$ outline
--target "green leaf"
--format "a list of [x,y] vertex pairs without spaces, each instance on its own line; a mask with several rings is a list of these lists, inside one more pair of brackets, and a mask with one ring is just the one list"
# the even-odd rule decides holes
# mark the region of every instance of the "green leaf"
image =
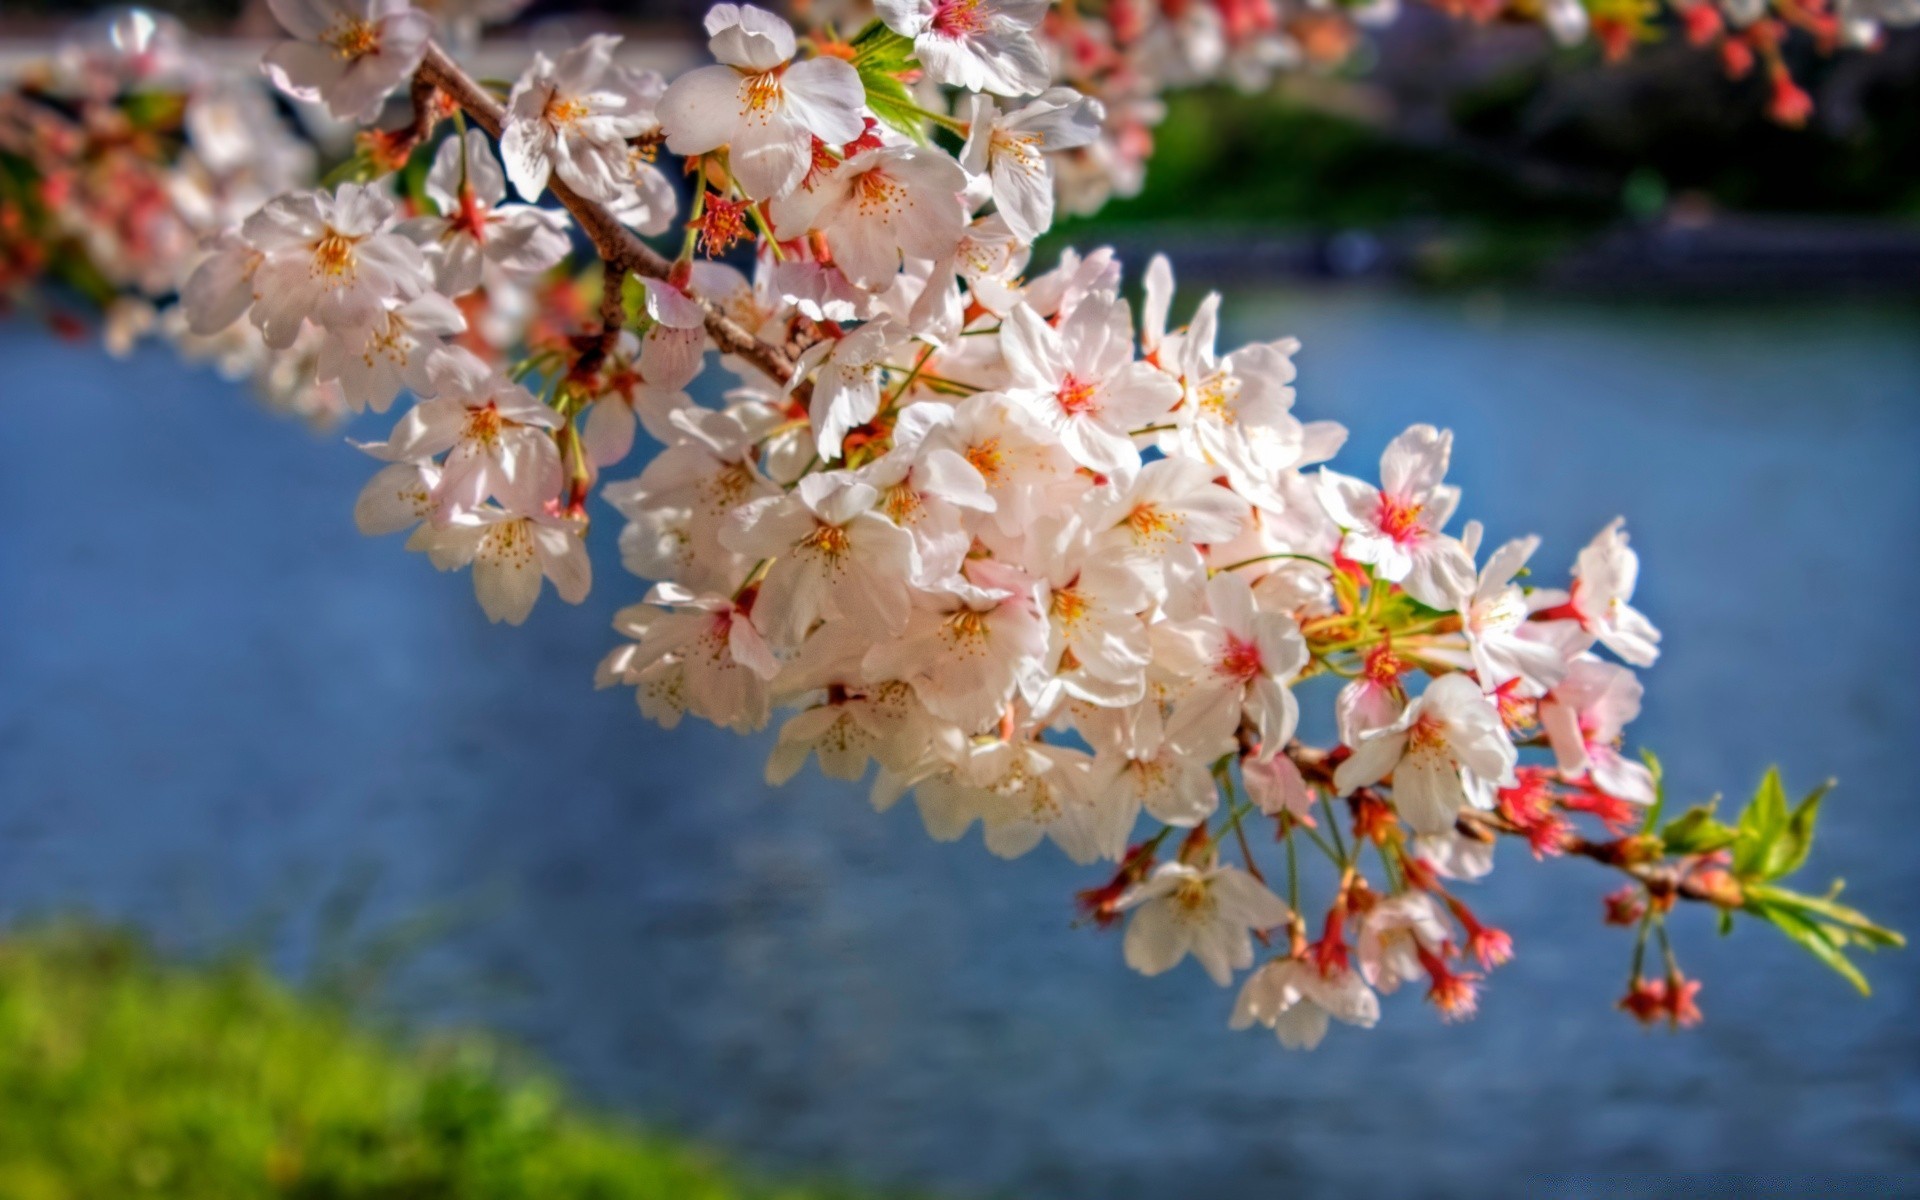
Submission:
[[897,73],[915,65],[915,53],[913,40],[897,33],[878,20],[873,20],[851,42],[855,50],[854,64],[863,74],[868,70],[889,73]]
[[1652,777],[1655,800],[1648,810],[1640,832],[1645,835],[1654,832],[1664,812],[1665,801],[1663,769],[1659,759],[1651,750],[1642,749],[1641,756]]
[[1762,865],[1762,875],[1769,880],[1781,878],[1798,870],[1804,863],[1811,848],[1820,804],[1836,782],[1829,779],[1816,788],[1792,810],[1781,833],[1769,848]]
[[630,273],[623,277],[621,283],[621,296],[626,328],[638,330],[647,318],[645,285],[640,277]]
[[1740,816],[1738,828],[1741,835],[1735,849],[1733,864],[1735,874],[1743,879],[1761,877],[1775,840],[1785,831],[1789,818],[1787,802],[1777,766],[1769,769],[1754,797]]
[[1858,910],[1840,903],[1836,899],[1844,885],[1837,880],[1827,896],[1817,897],[1770,885],[1753,885],[1747,889],[1749,898],[1765,905],[1797,911],[1811,920],[1816,919],[1832,925],[1844,939],[1868,949],[1905,947],[1905,937],[1896,931],[1877,925]]
[[913,42],[876,20],[868,24],[852,42],[855,52],[853,63],[865,89],[867,106],[883,123],[922,144],[928,141],[927,122],[911,92],[898,76],[903,72],[917,68]]
[[1831,927],[1809,919],[1797,910],[1773,904],[1763,903],[1749,906],[1750,910],[1768,920],[1789,937],[1847,980],[1863,995],[1871,995],[1871,989],[1865,978],[1843,952],[1844,939],[1836,937]]
[[1704,804],[1697,805],[1666,825],[1660,832],[1659,837],[1669,853],[1677,855],[1704,854],[1729,846],[1739,837],[1739,831],[1714,818],[1713,814],[1717,803],[1717,798]]
[[925,145],[928,141],[927,123],[911,93],[901,81],[890,75],[876,73],[870,74],[862,69],[861,78],[866,90],[866,105],[880,121],[918,143]]

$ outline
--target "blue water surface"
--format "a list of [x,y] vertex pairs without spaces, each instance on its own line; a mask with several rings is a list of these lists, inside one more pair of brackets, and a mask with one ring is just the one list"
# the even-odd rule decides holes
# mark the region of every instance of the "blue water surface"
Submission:
[[[597,588],[578,610],[545,599],[525,628],[489,627],[460,576],[353,531],[351,501],[375,465],[331,435],[316,437],[156,347],[120,363],[16,321],[0,334],[0,918],[79,907],[146,927],[169,946],[206,949],[262,927],[289,968],[306,953],[316,908],[362,872],[377,876],[372,924],[448,908],[460,919],[393,979],[386,996],[412,1021],[479,1020],[531,1044],[595,1100],[712,1141],[752,1162],[969,1196],[1132,1197],[1880,1194],[1920,1191],[1920,954],[1871,960],[1871,1001],[1763,927],[1722,943],[1701,913],[1676,922],[1683,960],[1706,980],[1707,1025],[1691,1035],[1648,1034],[1609,1010],[1625,978],[1628,938],[1597,920],[1609,875],[1586,862],[1535,863],[1513,845],[1475,899],[1520,945],[1470,1024],[1445,1028],[1412,994],[1394,997],[1377,1032],[1337,1030],[1313,1056],[1224,1029],[1230,998],[1190,966],[1149,981],[1123,967],[1114,936],[1071,927],[1070,890],[1091,880],[1046,850],[1012,863],[927,839],[910,807],[876,816],[859,791],[808,773],[777,792],[760,781],[771,734],[745,740],[693,723],[666,733],[641,721],[626,691],[593,692],[591,665],[613,641],[608,618],[643,587],[618,569],[608,511],[595,531]],[[1839,775],[1813,870],[1847,877],[1850,898],[1909,931],[1920,927],[1913,768],[1920,714],[1912,598],[1920,589],[1920,329],[1912,310],[1823,306],[1624,306],[1340,291],[1254,294],[1229,300],[1231,340],[1300,335],[1300,414],[1351,426],[1346,468],[1364,473],[1395,431],[1425,419],[1457,430],[1456,479],[1493,538],[1542,533],[1541,574],[1559,577],[1591,533],[1624,512],[1645,565],[1639,602],[1668,635],[1635,737],[1663,754],[1677,798],[1744,794],[1775,759],[1796,788]]]

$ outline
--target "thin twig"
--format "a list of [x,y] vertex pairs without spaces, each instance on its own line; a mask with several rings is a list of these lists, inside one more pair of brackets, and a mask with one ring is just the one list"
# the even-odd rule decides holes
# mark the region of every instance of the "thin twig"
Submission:
[[[610,268],[663,280],[669,280],[673,264],[617,220],[604,206],[579,195],[556,176],[547,184],[557,199],[573,215]],[[497,141],[501,133],[505,115],[503,106],[435,43],[429,43],[416,76],[440,90]],[[704,299],[692,297],[705,313],[705,328],[719,350],[744,358],[778,383],[785,383],[792,374],[792,362],[781,348],[763,342]]]

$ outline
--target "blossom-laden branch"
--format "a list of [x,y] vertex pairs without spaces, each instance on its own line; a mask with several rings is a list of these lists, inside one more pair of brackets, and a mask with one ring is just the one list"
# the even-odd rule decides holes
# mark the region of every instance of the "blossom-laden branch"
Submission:
[[[575,192],[564,180],[554,179],[548,184],[557,200],[574,217],[604,263],[619,273],[628,272],[661,281],[671,281],[675,264],[641,240],[602,205]],[[415,77],[418,83],[441,92],[491,136],[498,139],[506,116],[502,104],[470,77],[439,46],[428,43]],[[770,378],[785,382],[793,367],[780,348],[763,343],[710,303],[697,300],[707,334],[721,352],[737,354],[754,364]],[[416,105],[415,112],[430,111],[430,105]]]
[[[1585,856],[1629,877],[1606,917],[1636,928],[1627,1010],[1684,1025],[1698,1018],[1698,982],[1682,975],[1666,926],[1679,899],[1767,920],[1864,988],[1848,950],[1899,944],[1855,909],[1784,886],[1806,860],[1823,792],[1790,807],[1774,775],[1732,826],[1704,806],[1667,821],[1657,770],[1622,751],[1662,635],[1633,604],[1640,562],[1618,520],[1579,552],[1565,589],[1535,586],[1533,536],[1490,546],[1478,521],[1449,533],[1462,494],[1447,481],[1453,435],[1422,423],[1391,441],[1372,481],[1329,469],[1346,430],[1296,417],[1292,338],[1220,350],[1220,296],[1175,311],[1174,272],[1163,257],[1147,265],[1136,311],[1110,249],[1031,270],[1032,246],[1062,210],[1123,185],[1139,151],[1121,107],[1120,80],[1079,18],[1028,0],[887,0],[850,41],[746,5],[717,4],[704,22],[715,61],[670,79],[621,65],[609,36],[530,63],[501,101],[434,42],[432,21],[397,0],[276,1],[290,36],[265,61],[276,88],[364,125],[403,87],[414,103],[406,124],[366,136],[334,186],[308,190],[264,106],[185,87],[187,103],[156,108],[108,62],[105,112],[82,154],[34,151],[33,221],[52,226],[138,182],[162,200],[94,235],[119,265],[160,267],[181,301],[154,319],[185,349],[259,375],[312,408],[385,413],[405,393],[414,401],[367,452],[382,462],[355,508],[363,531],[398,533],[441,570],[466,568],[490,618],[521,623],[546,587],[578,604],[594,581],[583,535],[596,493],[622,515],[621,563],[653,586],[621,613],[598,683],[632,688],[642,714],[671,727],[689,715],[747,733],[787,708],[766,773],[777,785],[814,759],[828,776],[871,784],[876,808],[911,797],[931,837],[951,842],[978,826],[988,851],[1013,858],[1049,842],[1076,865],[1111,864],[1081,901],[1094,924],[1126,922],[1125,961],[1150,976],[1192,958],[1221,986],[1241,985],[1229,1024],[1270,1027],[1287,1046],[1315,1045],[1332,1021],[1374,1025],[1382,995],[1413,983],[1449,1018],[1472,1013],[1481,979],[1515,949],[1461,894],[1490,871],[1497,838],[1524,839],[1537,857]],[[1302,702],[1332,711],[1335,745],[1298,743]],[[1143,68],[1148,41],[1110,6],[1112,47]],[[712,350],[733,379],[715,403],[690,396]],[[642,430],[662,447],[633,477],[610,481]],[[150,43],[136,70],[169,64]],[[595,255],[574,262],[576,223]],[[740,245],[748,271],[715,260]]]

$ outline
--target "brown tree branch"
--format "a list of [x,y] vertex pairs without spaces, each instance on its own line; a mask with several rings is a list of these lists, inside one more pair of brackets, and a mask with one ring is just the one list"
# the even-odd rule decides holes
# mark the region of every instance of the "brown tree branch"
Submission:
[[[620,273],[632,273],[666,281],[674,264],[619,222],[604,206],[582,197],[556,176],[548,180],[550,190],[591,239],[600,257],[608,264],[610,280]],[[497,141],[506,115],[503,106],[435,43],[428,44],[416,78],[440,90]],[[783,349],[765,343],[707,301],[694,297],[704,312],[706,330],[720,351],[746,359],[782,387],[788,383],[793,365]]]

